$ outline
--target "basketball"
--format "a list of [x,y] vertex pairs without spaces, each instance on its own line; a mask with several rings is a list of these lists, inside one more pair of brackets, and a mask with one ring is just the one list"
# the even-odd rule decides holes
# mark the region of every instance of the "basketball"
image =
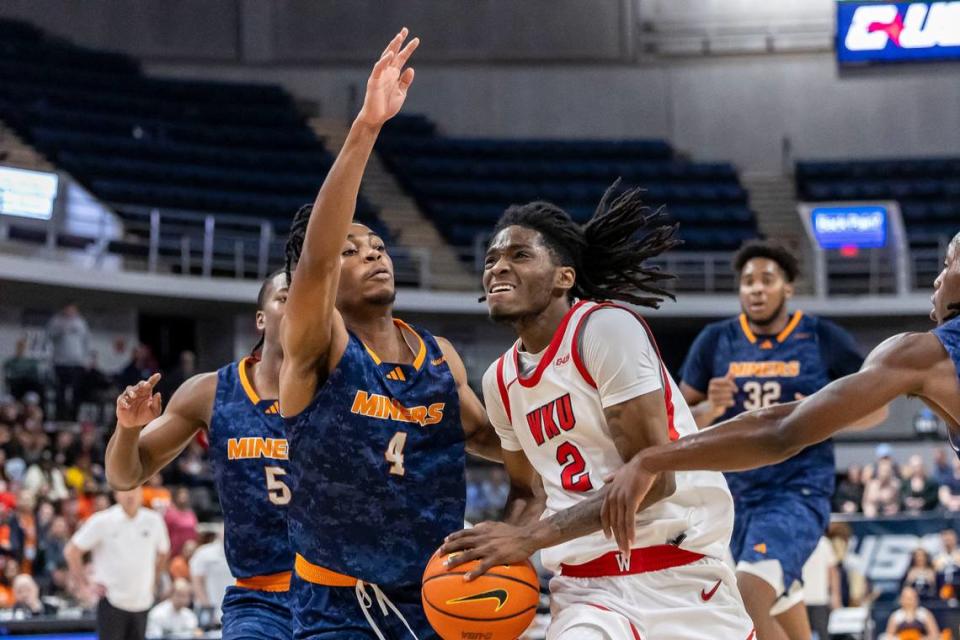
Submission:
[[508,565],[495,566],[484,575],[469,582],[464,581],[463,576],[478,565],[477,561],[469,562],[449,570],[443,565],[448,555],[440,555],[438,550],[431,558],[423,575],[422,600],[426,616],[436,632],[445,640],[460,640],[470,638],[486,640],[514,640],[524,632],[533,620],[539,600],[539,583],[535,569],[529,561]]

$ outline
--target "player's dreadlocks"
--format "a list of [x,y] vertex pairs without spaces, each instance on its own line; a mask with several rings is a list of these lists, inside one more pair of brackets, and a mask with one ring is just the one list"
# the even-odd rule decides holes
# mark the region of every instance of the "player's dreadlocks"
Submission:
[[299,259],[301,255],[308,223],[312,212],[313,204],[304,204],[296,213],[291,224],[287,241],[285,247],[285,260],[284,273],[285,271],[288,286],[292,283],[292,271]]
[[606,190],[592,217],[583,226],[579,225],[561,208],[549,202],[539,201],[509,207],[495,226],[494,234],[511,225],[525,226],[540,233],[545,243],[561,265],[573,267],[576,272],[576,282],[570,293],[574,297],[593,300],[617,300],[657,309],[665,296],[675,300],[674,295],[664,289],[660,283],[676,277],[655,267],[644,265],[645,261],[681,244],[676,235],[678,224],[666,224],[662,207],[654,210],[641,202],[642,189],[630,189],[614,197],[621,181],[617,181]]
[[[273,279],[280,274],[286,271],[282,269],[278,269],[268,275],[263,282],[258,293],[257,300],[257,310],[262,311],[266,303],[266,297]],[[264,344],[265,336],[261,333],[258,341],[252,349],[250,353],[253,357],[257,358]]]

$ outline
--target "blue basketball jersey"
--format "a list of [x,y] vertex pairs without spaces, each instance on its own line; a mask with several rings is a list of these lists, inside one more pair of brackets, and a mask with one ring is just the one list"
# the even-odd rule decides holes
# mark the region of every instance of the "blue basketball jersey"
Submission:
[[[796,311],[783,331],[775,336],[754,335],[745,316],[714,323],[704,329],[694,343],[684,365],[682,380],[693,388],[706,394],[710,378],[733,374],[737,388],[735,403],[720,419],[726,420],[740,413],[794,400],[814,393],[834,379],[857,371],[863,362],[850,335],[832,323]],[[732,494],[739,500],[762,498],[768,493],[786,487],[809,494],[831,496],[834,488],[835,466],[832,442],[828,440],[807,448],[792,458],[778,464],[743,472],[725,474]]]
[[288,536],[287,511],[290,495],[288,484],[288,451],[284,422],[279,412],[277,400],[261,400],[250,383],[247,372],[248,358],[217,370],[218,381],[209,432],[210,455],[217,490],[223,511],[226,559],[235,578],[246,578],[292,571],[294,559]]
[[396,319],[396,324],[419,337],[419,349],[413,365],[384,363],[351,332],[342,359],[303,412],[287,420],[290,444],[292,500],[289,511],[289,528],[295,552],[315,566],[391,589],[419,585],[426,562],[448,534],[462,528],[465,509],[465,449],[456,384],[437,341],[426,332],[418,332]]
[[[937,337],[953,362],[959,377],[960,375],[960,317],[956,317],[939,326],[933,330],[934,335]],[[950,442],[954,449],[960,456],[960,437],[954,435],[953,431],[948,428],[948,435]]]
[[946,322],[932,331],[944,347],[956,367],[959,377],[960,375],[960,315]]

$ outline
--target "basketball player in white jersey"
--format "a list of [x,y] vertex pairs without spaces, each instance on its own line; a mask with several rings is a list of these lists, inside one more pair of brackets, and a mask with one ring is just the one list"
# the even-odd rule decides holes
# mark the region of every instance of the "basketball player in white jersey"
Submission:
[[[654,339],[643,320],[628,309],[606,301],[612,299],[655,308],[667,294],[658,284],[668,276],[644,266],[643,261],[676,245],[675,227],[660,226],[638,239],[636,233],[648,231],[656,216],[640,203],[638,191],[629,191],[613,200],[611,187],[592,219],[581,228],[560,208],[542,201],[509,208],[499,222],[486,255],[483,283],[491,318],[513,325],[520,339],[490,367],[483,380],[488,415],[499,433],[512,488],[504,520],[450,535],[442,549],[451,567],[477,558],[482,563],[466,576],[469,581],[495,565],[520,561],[541,548],[544,565],[557,574],[550,583],[552,617],[548,640],[718,640],[753,640],[753,625],[745,611],[731,570],[722,560],[732,529],[733,503],[722,475],[715,473],[662,474],[636,514],[636,535],[630,548],[618,549],[616,542],[600,530],[605,480],[643,449],[698,431],[694,419],[661,361]],[[535,485],[542,480],[547,510],[537,509]]]

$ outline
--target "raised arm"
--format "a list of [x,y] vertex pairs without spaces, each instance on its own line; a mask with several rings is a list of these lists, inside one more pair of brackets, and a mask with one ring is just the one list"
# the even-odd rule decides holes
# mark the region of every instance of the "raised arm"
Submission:
[[[401,49],[408,33],[405,27],[387,46],[368,78],[364,103],[348,135],[315,200],[306,231],[303,245],[289,291],[281,332],[284,357],[281,374],[281,406],[286,414],[294,414],[303,409],[314,395],[318,368],[329,355],[335,332],[346,333],[335,309],[342,247],[353,218],[362,177],[382,124],[399,112],[414,77],[413,69],[403,67],[420,42],[415,38]],[[297,383],[283,385],[284,379]]]
[[461,358],[451,343],[443,338],[436,338],[456,383],[459,397],[461,418],[467,451],[476,456],[498,462],[503,460],[499,438],[489,419],[482,403],[469,385],[466,369]]
[[[771,465],[793,456],[806,447],[824,440],[863,417],[879,410],[898,396],[906,394],[922,394],[932,378],[943,374],[937,367],[948,356],[933,334],[901,334],[882,343],[868,357],[860,371],[835,381],[804,400],[741,414],[735,418],[672,443],[651,448],[643,452],[616,474],[630,487],[611,508],[636,512],[637,506],[659,473],[667,471],[698,470],[737,471]],[[616,536],[633,536],[632,519],[620,518],[621,526]]]
[[165,411],[161,414],[161,397],[152,391],[160,378],[159,374],[126,389],[116,400],[117,425],[106,449],[106,475],[111,486],[117,490],[128,490],[141,485],[175,458],[193,439],[198,432],[208,427],[216,388],[217,378],[215,373],[205,373],[190,378],[173,395]]

